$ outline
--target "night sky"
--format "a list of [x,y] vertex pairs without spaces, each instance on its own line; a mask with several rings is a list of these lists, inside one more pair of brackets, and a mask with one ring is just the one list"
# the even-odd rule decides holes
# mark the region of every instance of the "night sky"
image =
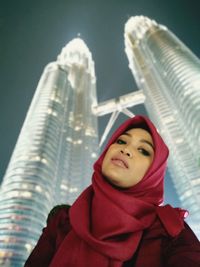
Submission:
[[[200,36],[199,32],[200,18],[199,14],[200,4],[198,0],[122,0],[93,1],[49,0],[19,0],[15,1],[1,0],[0,5],[0,123],[0,182],[4,174],[29,106],[41,75],[45,66],[50,62],[55,60],[61,49],[68,42],[79,34],[91,51],[95,65],[97,80],[97,87],[98,103],[131,92],[137,88],[128,65],[128,60],[124,51],[124,25],[130,16],[143,15],[155,20],[160,24],[165,25],[183,41],[196,55],[200,58]],[[170,179],[167,180],[166,200],[175,204],[179,204]],[[100,135],[109,116],[105,116],[100,122],[99,129]],[[142,106],[131,109],[135,113],[146,113]],[[126,118],[121,115],[121,119]]]

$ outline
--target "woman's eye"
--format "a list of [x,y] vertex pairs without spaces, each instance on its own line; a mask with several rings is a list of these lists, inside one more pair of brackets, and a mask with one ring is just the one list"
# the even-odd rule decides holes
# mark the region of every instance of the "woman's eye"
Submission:
[[146,149],[142,148],[139,148],[138,151],[145,156],[150,156],[151,155],[150,152],[149,153]]
[[122,140],[123,139],[119,139],[115,142],[118,144],[126,144],[126,141]]

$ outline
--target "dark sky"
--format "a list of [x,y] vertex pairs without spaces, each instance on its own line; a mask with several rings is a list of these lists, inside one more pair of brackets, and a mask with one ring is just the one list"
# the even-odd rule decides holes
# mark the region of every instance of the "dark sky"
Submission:
[[[199,14],[200,4],[198,0],[123,0],[80,1],[76,0],[10,0],[0,0],[0,123],[0,181],[3,176],[21,128],[23,122],[40,77],[46,64],[55,60],[61,49],[64,45],[79,34],[86,43],[92,53],[95,65],[97,80],[97,93],[99,102],[125,94],[137,89],[128,66],[128,62],[124,49],[124,25],[130,16],[141,15],[147,16],[166,26],[178,36],[196,55],[200,58],[200,37],[199,32],[200,18]],[[136,113],[145,112],[142,107],[132,109]],[[103,120],[100,119],[100,134],[103,130]],[[169,180],[168,187],[172,186]],[[109,118],[105,116],[104,120]]]

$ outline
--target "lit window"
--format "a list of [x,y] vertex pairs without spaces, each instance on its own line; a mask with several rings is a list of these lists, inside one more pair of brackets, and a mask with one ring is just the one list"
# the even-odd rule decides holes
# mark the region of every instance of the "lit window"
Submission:
[[175,140],[176,144],[179,144],[185,141],[184,140],[183,138],[179,138]]
[[28,198],[31,198],[32,197],[32,193],[27,191],[23,192],[20,192],[19,196],[20,194],[20,197]]
[[22,184],[21,186],[23,189],[27,189],[28,187],[28,185],[26,184]]
[[51,97],[51,101],[52,100],[58,103],[61,103],[60,98],[54,95],[54,96]]
[[57,116],[57,112],[49,108],[47,111],[47,113],[56,117]]
[[91,156],[92,158],[96,158],[97,156],[97,154],[96,153],[92,153]]
[[95,134],[94,129],[90,127],[88,127],[85,131],[85,135],[88,136],[94,136]]
[[[11,257],[14,253],[12,252],[2,251],[1,249],[0,254],[0,258],[7,257],[7,258]],[[1,241],[4,242],[4,240]]]
[[35,185],[35,189],[36,191],[41,193],[43,191],[41,187],[42,186],[37,185],[36,187]]
[[42,163],[47,164],[49,162],[44,158],[42,158],[41,161]]
[[68,137],[67,136],[66,141],[71,142],[72,142],[72,138]]
[[191,181],[192,185],[198,185],[199,184],[200,186],[200,178],[196,179]]
[[25,249],[26,248],[28,252],[32,252],[31,251],[33,247],[31,244],[26,243],[25,245]]
[[75,126],[74,130],[76,131],[80,131],[81,129],[81,127],[79,126]]
[[68,186],[67,186],[63,184],[61,184],[60,188],[63,190],[68,190]]
[[32,197],[32,193],[28,191],[21,192],[19,191],[11,191],[13,192],[9,192],[7,195],[12,198],[13,197],[18,197],[31,198]]
[[29,159],[32,161],[41,161],[41,157],[39,156],[34,156]]
[[73,143],[74,145],[81,144],[82,144],[82,140],[80,138],[79,140],[75,140]]
[[78,188],[74,187],[73,189],[73,187],[69,189],[70,194],[71,193],[79,191],[78,190]]

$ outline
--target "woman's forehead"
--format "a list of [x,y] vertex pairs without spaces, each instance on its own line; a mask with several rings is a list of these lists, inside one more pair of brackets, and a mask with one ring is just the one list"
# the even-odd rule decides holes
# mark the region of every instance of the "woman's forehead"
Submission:
[[122,132],[122,136],[124,134],[132,135],[135,136],[133,135],[141,136],[145,136],[152,140],[152,137],[150,133],[145,129],[141,128],[137,127],[139,128],[133,128],[126,130],[123,134]]

